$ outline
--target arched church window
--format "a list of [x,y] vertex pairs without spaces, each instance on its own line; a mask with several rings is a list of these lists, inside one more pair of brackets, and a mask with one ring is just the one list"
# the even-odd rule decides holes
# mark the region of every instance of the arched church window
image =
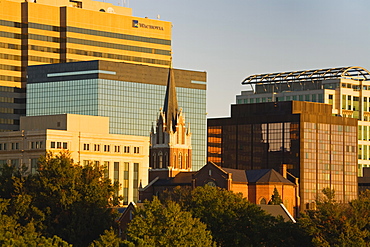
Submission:
[[177,158],[176,153],[174,153],[174,157],[172,166],[173,168],[177,168]]
[[152,168],[156,168],[157,167],[156,160],[156,153],[153,153],[153,161]]
[[178,168],[183,169],[182,158],[182,153],[179,153],[179,158],[178,156],[179,162],[178,160],[179,166],[180,167]]
[[266,199],[262,197],[260,200],[259,204],[267,204]]
[[184,168],[187,169],[189,168],[188,161],[188,156],[186,153],[184,156]]
[[158,153],[159,163],[159,168],[163,168],[163,159],[162,152],[160,152]]
[[168,167],[169,163],[168,165],[168,156],[167,151],[164,156],[164,167]]

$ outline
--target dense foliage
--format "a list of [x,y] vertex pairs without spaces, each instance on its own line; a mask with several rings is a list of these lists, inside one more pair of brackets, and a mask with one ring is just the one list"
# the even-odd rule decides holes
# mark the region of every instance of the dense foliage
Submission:
[[206,230],[206,225],[196,218],[193,218],[191,212],[183,211],[177,203],[170,201],[164,205],[156,198],[151,202],[146,202],[143,209],[138,208],[133,219],[130,224],[127,232],[128,238],[136,247],[140,243],[145,243],[145,246],[197,246],[201,247],[214,246],[210,232]]
[[115,188],[111,183],[109,179],[104,178],[102,168],[97,166],[89,165],[83,166],[75,165],[70,158],[68,153],[62,153],[56,156],[49,154],[39,160],[39,166],[38,173],[34,175],[24,176],[22,169],[17,171],[11,167],[5,166],[1,169],[0,182],[0,198],[8,200],[8,205],[3,206],[5,209],[1,212],[3,216],[7,215],[17,222],[21,227],[28,227],[32,223],[34,230],[46,237],[52,237],[56,235],[62,239],[76,246],[86,246],[89,244],[107,229],[114,225],[116,215],[110,208],[115,205],[111,199],[114,195]]
[[[4,165],[0,170],[0,246],[88,246],[92,247],[147,246],[350,246],[370,246],[370,190],[362,194],[357,199],[345,204],[335,201],[335,194],[333,190],[323,189],[325,196],[316,202],[316,209],[304,212],[296,223],[284,222],[282,218],[272,217],[255,205],[250,203],[240,194],[236,194],[226,190],[207,186],[194,189],[186,188],[177,188],[161,195],[160,200],[155,199],[151,202],[146,202],[144,208],[138,208],[126,234],[128,239],[123,241],[117,236],[116,213],[111,208],[117,205],[119,199],[114,196],[119,185],[112,185],[110,180],[104,177],[104,170],[100,167],[92,165],[81,166],[74,164],[67,152],[54,156],[48,154],[40,159],[37,174],[25,176],[25,171]],[[271,204],[280,204],[281,198],[276,189],[271,198]]]

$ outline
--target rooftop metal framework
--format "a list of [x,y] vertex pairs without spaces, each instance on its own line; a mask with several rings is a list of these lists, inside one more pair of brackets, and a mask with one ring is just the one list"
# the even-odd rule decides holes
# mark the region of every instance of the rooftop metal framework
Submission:
[[369,71],[361,67],[353,66],[349,67],[344,67],[323,69],[309,70],[275,73],[265,74],[261,74],[253,75],[249,76],[242,81],[242,85],[251,84],[269,84],[284,83],[304,81],[322,80],[333,79],[346,78],[350,78],[356,80],[370,80],[370,75]]

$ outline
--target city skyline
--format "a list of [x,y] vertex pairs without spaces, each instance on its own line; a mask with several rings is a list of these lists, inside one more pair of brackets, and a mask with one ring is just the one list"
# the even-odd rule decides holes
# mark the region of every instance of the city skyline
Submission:
[[[161,20],[172,22],[173,28],[172,33],[173,63],[175,68],[180,68],[207,71],[208,77],[208,88],[207,107],[208,117],[229,116],[230,110],[230,104],[235,104],[235,96],[247,87],[241,85],[241,81],[248,76],[254,74],[348,66],[360,66],[370,70],[370,64],[367,57],[370,56],[370,32],[361,32],[367,29],[370,22],[370,16],[365,13],[370,6],[370,2],[361,0],[351,2],[330,0],[296,1],[289,0],[277,1],[270,0],[262,1],[234,1],[230,3],[218,1],[188,1],[184,2],[164,0],[157,1],[141,0],[133,0],[125,2],[133,11],[133,16],[146,17],[156,19],[159,14]],[[120,4],[116,1],[109,0],[114,4]]]

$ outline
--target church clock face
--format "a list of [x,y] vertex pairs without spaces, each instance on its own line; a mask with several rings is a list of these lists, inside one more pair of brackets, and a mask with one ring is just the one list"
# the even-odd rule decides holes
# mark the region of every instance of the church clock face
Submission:
[[205,184],[212,187],[216,187],[216,183],[214,181],[210,181]]

